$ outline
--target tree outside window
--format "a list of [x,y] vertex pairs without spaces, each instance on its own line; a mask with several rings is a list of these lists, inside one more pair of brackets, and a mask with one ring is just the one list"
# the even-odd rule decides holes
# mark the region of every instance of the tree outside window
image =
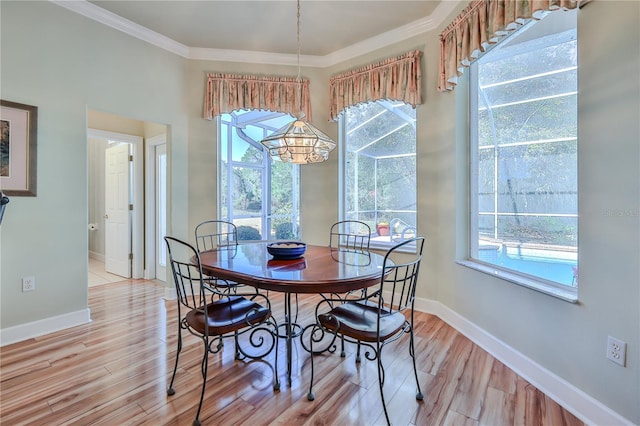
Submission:
[[290,115],[276,112],[253,110],[241,110],[219,116],[219,162],[218,166],[219,182],[219,218],[233,222],[238,228],[238,239],[244,240],[299,239],[299,166],[278,161],[272,161],[260,141],[293,119]]

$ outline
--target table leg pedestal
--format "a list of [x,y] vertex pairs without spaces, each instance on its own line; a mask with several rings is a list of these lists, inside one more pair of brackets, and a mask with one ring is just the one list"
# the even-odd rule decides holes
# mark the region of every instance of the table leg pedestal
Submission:
[[301,326],[297,322],[297,305],[295,315],[293,314],[291,304],[291,293],[285,293],[285,301],[284,305],[285,313],[285,322],[279,326],[284,327],[284,334],[279,334],[279,337],[286,339],[287,376],[289,384],[291,384],[292,372],[293,339],[301,334]]

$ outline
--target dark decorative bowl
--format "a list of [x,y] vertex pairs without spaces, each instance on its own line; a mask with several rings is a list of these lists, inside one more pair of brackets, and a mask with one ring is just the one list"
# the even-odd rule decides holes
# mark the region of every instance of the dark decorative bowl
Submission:
[[288,260],[293,259],[297,259],[301,257],[305,253],[306,249],[306,244],[301,242],[289,241],[284,241],[280,242],[271,243],[267,245],[267,251],[276,259]]

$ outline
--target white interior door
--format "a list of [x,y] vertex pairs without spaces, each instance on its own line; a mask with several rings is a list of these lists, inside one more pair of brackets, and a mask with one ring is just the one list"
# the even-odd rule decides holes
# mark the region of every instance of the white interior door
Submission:
[[105,154],[105,271],[127,278],[131,278],[131,231],[130,198],[130,145],[126,143],[120,143],[107,148]]

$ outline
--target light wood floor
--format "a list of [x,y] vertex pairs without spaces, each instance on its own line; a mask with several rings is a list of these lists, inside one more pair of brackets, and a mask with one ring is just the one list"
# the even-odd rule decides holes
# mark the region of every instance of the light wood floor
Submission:
[[[92,323],[0,348],[0,425],[190,425],[195,414],[201,384],[200,363],[202,346],[200,341],[190,335],[186,339],[175,386],[176,394],[168,398],[166,390],[175,355],[177,322],[175,301],[164,301],[164,288],[150,281],[132,280],[88,288]],[[384,388],[393,425],[583,425],[579,420],[491,356],[436,317],[421,313],[416,316],[416,349],[420,379],[425,398],[421,404],[415,400],[415,385],[407,348],[408,337],[393,343],[382,352],[388,374]],[[279,374],[282,390],[273,393],[271,370],[263,363],[234,361],[231,344],[226,344],[221,354],[211,355],[205,403],[201,417],[203,424],[284,425],[362,425],[385,424],[378,391],[375,363],[365,360],[357,367],[354,361],[354,346],[348,346],[346,359],[336,354],[316,356],[315,402],[306,399],[309,378],[309,355],[297,345],[294,349],[293,377],[291,385],[286,381],[284,344],[280,345]],[[315,298],[305,297],[300,301],[301,319],[309,314]],[[282,297],[271,292],[275,313],[282,313]]]

